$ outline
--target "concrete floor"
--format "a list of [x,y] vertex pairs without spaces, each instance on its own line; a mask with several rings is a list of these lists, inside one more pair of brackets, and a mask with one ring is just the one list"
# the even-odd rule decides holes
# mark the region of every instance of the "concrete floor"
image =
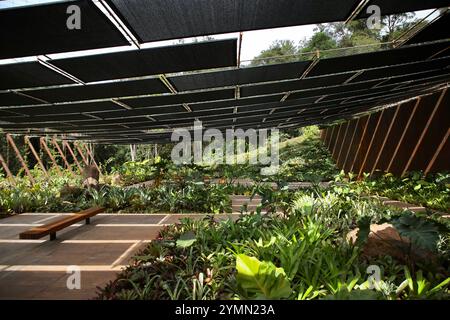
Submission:
[[[57,240],[49,242],[48,237],[38,240],[19,240],[19,233],[26,230],[52,221],[60,218],[66,214],[48,213],[26,213],[5,218],[0,220],[0,299],[90,299],[96,296],[97,286],[103,286],[110,281],[115,279],[116,275],[130,260],[135,253],[158,235],[159,230],[165,225],[178,222],[182,217],[201,218],[205,215],[143,214],[100,214],[92,218],[90,225],[76,224],[57,233]],[[80,271],[80,289],[68,289],[67,281],[73,278],[73,273],[68,273],[70,266],[77,266]],[[230,215],[222,215],[221,218],[226,218]]]

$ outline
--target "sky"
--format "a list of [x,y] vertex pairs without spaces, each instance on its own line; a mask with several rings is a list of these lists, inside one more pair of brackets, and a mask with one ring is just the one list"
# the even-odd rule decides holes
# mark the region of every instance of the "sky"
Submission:
[[[301,26],[279,28],[244,32],[241,51],[241,61],[251,60],[262,51],[270,47],[273,42],[277,40],[291,40],[297,43],[303,40],[308,39],[313,35],[314,31],[313,31],[316,25],[307,25]],[[216,38],[229,37],[229,35],[214,36]],[[234,37],[239,36],[239,34],[233,34]]]
[[[263,50],[268,48],[276,40],[293,40],[297,45],[300,41],[309,39],[313,35],[314,31],[315,25],[300,26],[251,31],[244,32],[241,53],[241,62],[249,61],[259,54]],[[81,55],[119,51],[129,50],[133,48],[128,46],[126,47],[118,47],[111,49],[89,50],[81,52],[48,55],[52,58],[61,58]],[[32,5],[39,3],[50,2],[57,2],[63,0],[6,0],[0,2],[0,9],[17,6]],[[142,45],[141,48],[146,48],[159,46],[170,45],[177,41],[172,40],[151,43]],[[230,34],[213,35],[214,39],[238,38],[240,33],[228,33]],[[36,60],[35,56],[22,59],[18,59],[0,60],[0,64],[9,63],[16,61]],[[433,10],[425,10],[416,13],[417,18],[424,17]],[[186,39],[185,43],[192,41],[192,39]]]

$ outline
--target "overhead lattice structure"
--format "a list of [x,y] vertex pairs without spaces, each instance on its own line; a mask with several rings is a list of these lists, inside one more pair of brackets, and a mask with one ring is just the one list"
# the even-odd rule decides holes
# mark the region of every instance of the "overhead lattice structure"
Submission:
[[[0,127],[8,132],[40,135],[57,134],[69,139],[91,140],[100,143],[148,143],[169,141],[173,128],[191,128],[195,120],[201,120],[205,128],[285,128],[328,123],[379,109],[401,101],[434,92],[448,85],[450,78],[450,44],[448,30],[448,15],[444,14],[397,48],[386,48],[378,51],[325,58],[312,54],[300,57],[298,62],[249,67],[240,67],[238,39],[218,40],[139,49],[140,43],[211,34],[346,20],[364,16],[364,8],[371,4],[378,4],[387,14],[447,6],[449,1],[368,1],[348,0],[324,4],[313,0],[291,1],[217,1],[212,2],[179,0],[123,1],[112,0],[95,4],[89,1],[67,1],[38,6],[0,10],[0,40],[7,45],[0,58],[15,58],[30,55],[43,55],[32,61],[0,64]],[[90,19],[86,30],[75,34],[67,33],[65,8],[70,4],[78,4]],[[66,57],[48,57],[53,53],[124,45],[131,47],[124,51]],[[21,22],[40,18],[44,14],[48,17],[31,28]],[[127,31],[120,30],[110,17],[120,21]],[[9,31],[17,24],[22,26],[13,37]],[[102,5],[114,14],[109,17],[100,9]],[[91,28],[102,33],[88,32]],[[36,39],[33,43],[22,39]]]

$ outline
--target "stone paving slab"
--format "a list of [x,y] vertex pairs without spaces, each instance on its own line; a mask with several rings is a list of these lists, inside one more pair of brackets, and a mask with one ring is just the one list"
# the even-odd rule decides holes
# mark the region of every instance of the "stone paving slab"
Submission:
[[[97,286],[103,286],[108,282],[115,279],[117,273],[128,264],[132,256],[152,240],[157,237],[161,228],[168,224],[179,222],[180,218],[187,217],[198,219],[204,218],[205,214],[100,214],[92,218],[90,226],[83,223],[76,224],[57,233],[57,239],[49,242],[48,237],[37,240],[19,240],[19,233],[33,227],[47,223],[67,215],[58,213],[26,213],[5,218],[0,220],[0,299],[90,299],[96,296]],[[68,276],[67,268],[72,265],[76,265],[81,268],[81,290],[69,290],[66,285]],[[219,219],[237,219],[239,215],[224,214],[214,216]]]
[[68,290],[66,284],[70,274],[59,271],[19,271],[15,272],[2,272],[3,276],[0,280],[0,298],[29,299],[85,299],[94,298],[97,291],[97,287],[103,285],[116,277],[116,271],[82,271],[80,281],[81,289]]
[[58,239],[63,240],[150,240],[156,238],[162,226],[155,225],[149,226],[140,226],[136,225],[128,226],[123,225],[117,226],[109,225],[111,226],[103,226],[103,223],[102,226],[90,225],[79,228],[66,233],[63,236],[57,235]]
[[[48,237],[37,240],[19,240],[19,233],[36,226],[41,225],[65,216],[65,214],[32,213],[8,217],[0,220],[0,299],[88,299],[95,296],[97,286],[103,286],[108,282],[115,279],[116,275],[135,253],[157,236],[162,225],[157,225],[166,215],[103,214],[93,217],[90,225],[76,224],[57,233],[57,240],[48,242]],[[66,286],[67,276],[67,266],[76,265],[82,268],[81,275],[82,290],[69,290]]]

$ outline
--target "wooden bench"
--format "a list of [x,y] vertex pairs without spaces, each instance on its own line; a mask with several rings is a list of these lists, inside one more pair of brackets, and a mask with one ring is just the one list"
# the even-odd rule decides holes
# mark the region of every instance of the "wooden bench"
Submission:
[[99,207],[96,207],[78,212],[57,221],[42,226],[36,227],[19,234],[20,239],[39,239],[47,235],[50,235],[50,240],[56,240],[56,232],[61,230],[71,225],[84,220],[86,221],[86,224],[90,224],[90,218],[101,212],[105,211],[105,208]]

